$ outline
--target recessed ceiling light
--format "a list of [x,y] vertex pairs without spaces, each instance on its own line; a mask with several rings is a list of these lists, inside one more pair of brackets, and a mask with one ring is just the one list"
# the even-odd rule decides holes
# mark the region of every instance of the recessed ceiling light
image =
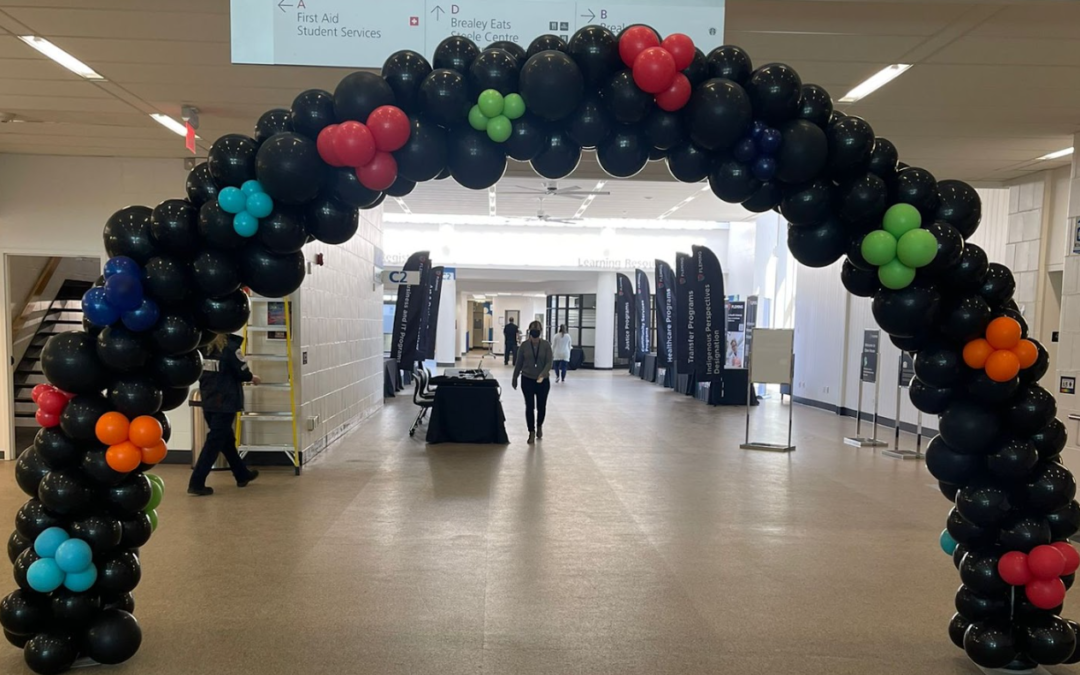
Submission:
[[912,67],[912,64],[893,64],[886,67],[855,87],[839,100],[842,103],[852,103],[860,100],[887,84]]
[[1057,151],[1053,152],[1037,158],[1037,160],[1051,160],[1061,158],[1073,154],[1074,150],[1073,146]]
[[186,136],[187,130],[185,125],[170,117],[170,116],[159,113],[153,113],[149,116],[163,126],[173,132],[181,136]]
[[105,78],[70,54],[44,38],[30,35],[26,36],[19,36],[19,39],[47,57],[71,71],[88,80],[104,80]]
[[401,197],[394,197],[395,201],[405,214],[412,214],[411,210]]

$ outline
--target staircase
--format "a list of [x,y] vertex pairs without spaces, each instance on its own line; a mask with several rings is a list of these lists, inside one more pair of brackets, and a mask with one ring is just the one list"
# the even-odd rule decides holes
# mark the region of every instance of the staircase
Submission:
[[13,335],[17,355],[21,343],[25,343],[25,348],[14,371],[13,378],[15,416],[14,423],[16,427],[37,427],[35,416],[37,408],[31,397],[31,391],[35,385],[46,382],[40,363],[42,350],[50,336],[81,328],[82,322],[81,297],[93,285],[87,281],[65,280],[53,300],[43,309],[24,312],[15,328]]

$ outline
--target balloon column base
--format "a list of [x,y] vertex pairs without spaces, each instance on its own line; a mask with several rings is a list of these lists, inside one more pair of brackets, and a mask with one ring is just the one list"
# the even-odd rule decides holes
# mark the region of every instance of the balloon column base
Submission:
[[857,437],[844,437],[844,444],[856,447],[885,447],[889,444],[875,438]]
[[1051,675],[1050,671],[1042,666],[1037,666],[1033,668],[1011,669],[991,669],[978,666],[979,670],[986,675]]
[[740,448],[746,450],[754,450],[776,452],[792,452],[796,450],[796,445],[778,444],[759,442],[748,442],[746,443],[740,444]]
[[71,668],[76,669],[92,667],[101,666],[102,664],[87,657],[81,657],[72,664]]
[[923,453],[911,450],[897,449],[892,450],[886,450],[882,452],[882,454],[891,457],[904,460],[914,460],[923,459],[924,457]]

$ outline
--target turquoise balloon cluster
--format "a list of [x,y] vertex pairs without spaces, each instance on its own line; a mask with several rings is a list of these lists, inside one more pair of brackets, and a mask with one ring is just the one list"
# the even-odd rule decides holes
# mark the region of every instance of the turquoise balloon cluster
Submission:
[[258,180],[247,180],[240,188],[228,187],[221,189],[218,196],[219,205],[225,212],[234,214],[233,225],[235,232],[245,238],[254,236],[258,230],[258,220],[269,216],[273,209],[273,200],[265,191]]
[[96,583],[98,571],[92,560],[92,549],[86,541],[70,537],[64,529],[57,527],[51,527],[39,534],[34,543],[34,550],[40,558],[31,564],[26,573],[27,581],[33,590],[43,593],[48,593],[58,589],[62,586],[74,592],[86,592]]

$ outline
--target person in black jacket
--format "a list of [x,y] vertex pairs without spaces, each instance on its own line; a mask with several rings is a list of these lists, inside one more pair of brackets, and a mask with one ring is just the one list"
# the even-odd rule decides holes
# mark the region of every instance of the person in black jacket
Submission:
[[205,482],[220,454],[224,454],[238,486],[245,487],[259,475],[258,470],[250,470],[239,455],[235,442],[234,426],[237,413],[242,412],[244,403],[242,383],[251,382],[257,385],[261,381],[249,369],[241,353],[242,337],[234,335],[218,335],[205,349],[204,371],[199,381],[203,412],[209,431],[189,482],[188,493],[199,496],[213,495],[213,489],[206,486]]
[[516,362],[516,356],[518,348],[518,341],[519,327],[510,319],[504,327],[505,348],[504,355],[504,365],[508,365],[512,360]]

